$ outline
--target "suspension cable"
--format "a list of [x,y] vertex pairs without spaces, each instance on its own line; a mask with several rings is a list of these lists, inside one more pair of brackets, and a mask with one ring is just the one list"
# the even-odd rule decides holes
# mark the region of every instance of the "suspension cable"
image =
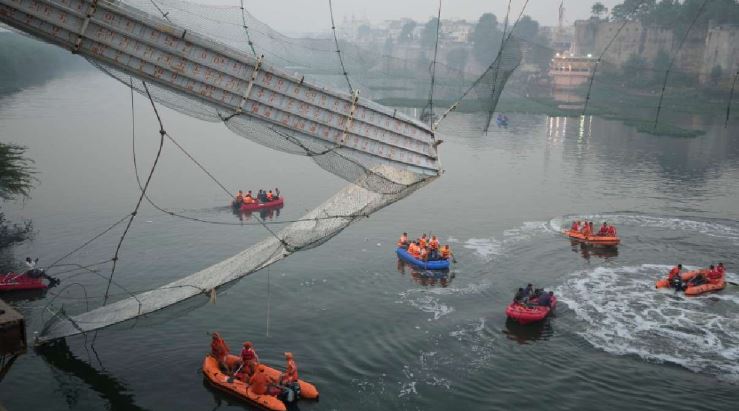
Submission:
[[329,0],[329,5],[331,21],[331,27],[336,48],[336,53],[337,53],[342,70],[343,76],[345,77],[347,84],[349,88],[349,93],[351,94],[355,91],[352,85],[342,57],[336,32],[332,3],[332,0]]
[[709,0],[704,0],[700,7],[683,36],[676,51],[674,53],[670,60],[669,64],[664,77],[661,91],[654,123],[653,127],[653,131],[656,130],[658,124],[664,95],[670,71],[675,61],[677,56],[680,51],[692,28],[701,14],[708,1]]

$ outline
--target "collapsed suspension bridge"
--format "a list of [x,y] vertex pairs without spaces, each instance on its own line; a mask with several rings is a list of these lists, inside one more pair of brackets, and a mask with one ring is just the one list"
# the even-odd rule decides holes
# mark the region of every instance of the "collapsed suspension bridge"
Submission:
[[[0,0],[0,22],[82,56],[106,73],[132,88],[169,107],[200,119],[223,122],[234,132],[269,147],[310,157],[323,168],[352,183],[321,205],[271,237],[226,260],[174,282],[77,315],[67,315],[60,309],[46,325],[39,336],[41,342],[95,330],[147,314],[234,281],[284,258],[296,251],[316,246],[326,241],[354,221],[405,197],[442,174],[434,132],[430,126],[360,96],[359,90],[352,89],[342,62],[342,70],[350,89],[346,92],[334,90],[272,65],[264,55],[257,53],[242,14],[249,47],[243,49],[214,40],[192,28],[174,21],[174,17],[152,2],[160,16],[129,5],[135,1],[99,0]],[[496,59],[464,95],[488,96],[491,113],[505,82],[520,60],[515,48],[502,48]],[[338,39],[335,47],[340,54]]]

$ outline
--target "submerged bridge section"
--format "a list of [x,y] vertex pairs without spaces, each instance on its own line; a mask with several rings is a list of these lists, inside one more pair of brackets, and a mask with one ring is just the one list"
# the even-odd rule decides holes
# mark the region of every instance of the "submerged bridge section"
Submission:
[[[129,76],[163,88],[213,109],[224,122],[236,117],[254,122],[277,133],[277,138],[283,133],[293,139],[291,143],[307,149],[310,155],[337,148],[346,156],[370,168],[386,163],[425,176],[437,176],[440,170],[432,131],[424,124],[360,97],[358,91],[340,92],[306,82],[302,76],[288,73],[270,65],[265,59],[222,44],[207,37],[207,33],[199,34],[116,0],[0,0],[0,22],[83,56],[96,63],[126,76],[113,76],[123,80]],[[257,142],[272,146],[269,141],[261,141]]]

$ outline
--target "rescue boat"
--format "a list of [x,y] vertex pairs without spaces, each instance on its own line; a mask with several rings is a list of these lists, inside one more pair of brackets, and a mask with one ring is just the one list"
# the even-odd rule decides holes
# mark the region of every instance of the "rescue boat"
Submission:
[[[684,290],[685,295],[690,296],[695,296],[709,292],[720,291],[726,287],[726,283],[724,277],[719,280],[708,280],[708,282],[700,285],[687,287]],[[707,275],[709,269],[700,269],[685,272],[680,275],[682,281],[687,282],[691,280],[699,274]],[[656,288],[670,288],[670,283],[667,277],[665,277],[657,281],[655,285]]]
[[442,260],[424,261],[417,259],[409,253],[406,249],[402,248],[397,248],[396,253],[400,259],[408,263],[421,268],[428,270],[445,270],[449,269],[450,265],[449,260]]
[[614,246],[620,244],[620,238],[616,236],[605,236],[591,235],[587,236],[577,231],[567,230],[562,232],[568,237],[572,239],[580,241],[586,243],[595,245]]
[[20,274],[12,272],[5,274],[0,274],[0,292],[7,291],[34,290],[46,289],[49,286],[43,281],[43,277],[36,277],[38,278],[31,277],[26,274]]
[[264,209],[279,208],[284,206],[284,197],[280,197],[272,201],[264,202],[258,202],[247,204],[241,204],[239,207],[236,201],[232,202],[232,207],[241,211],[242,212],[248,212],[260,210]]
[[506,309],[506,316],[512,319],[523,325],[524,325],[544,320],[555,308],[557,301],[556,296],[552,296],[550,307],[536,305],[536,299],[531,300],[532,304],[531,306],[514,302],[509,305]]
[[[286,411],[287,407],[283,401],[274,395],[257,395],[249,390],[249,384],[238,378],[234,378],[223,371],[214,357],[209,354],[205,357],[201,371],[212,386],[222,391],[232,395],[261,408],[274,411]],[[319,393],[317,389],[314,385],[302,380],[298,380],[300,391],[300,398],[319,400]],[[238,356],[229,354],[226,358],[226,362],[229,367],[234,370],[238,369],[241,360]],[[264,365],[267,375],[276,381],[280,378],[281,372],[264,364],[260,365]]]

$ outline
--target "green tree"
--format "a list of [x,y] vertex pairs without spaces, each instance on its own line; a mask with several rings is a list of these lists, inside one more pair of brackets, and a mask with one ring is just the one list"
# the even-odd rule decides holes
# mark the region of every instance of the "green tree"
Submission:
[[499,49],[502,38],[502,34],[498,29],[498,24],[496,16],[491,13],[485,13],[479,19],[472,33],[473,50],[473,54],[477,61],[483,64],[488,65],[492,63]]
[[653,67],[652,80],[655,84],[656,83],[662,82],[666,71],[668,69],[671,59],[671,58],[667,51],[661,48],[656,55],[653,61],[652,66]]
[[515,36],[529,41],[533,41],[536,39],[539,29],[539,23],[535,20],[534,20],[529,16],[525,14],[519,21],[516,25],[513,31]]
[[635,53],[632,53],[622,66],[622,73],[623,77],[629,85],[637,87],[645,85],[645,80],[649,80],[646,75],[647,63],[643,57]]
[[656,0],[626,0],[622,3],[613,7],[611,13],[613,20],[620,21],[627,20],[631,21],[638,20],[647,15],[649,15],[656,5]]
[[602,15],[606,15],[608,11],[608,9],[601,3],[600,2],[596,2],[591,8],[591,12],[592,16],[598,19],[600,19]]
[[[33,162],[24,156],[26,148],[17,145],[0,143],[0,199],[4,201],[14,199],[18,197],[27,197],[35,182],[34,173]],[[0,249],[14,243],[23,241],[32,231],[30,221],[21,226],[15,224],[11,225],[6,221],[4,214],[0,211]]]
[[427,48],[432,48],[435,46],[437,37],[437,30],[439,25],[439,21],[437,17],[433,17],[424,26],[421,33],[421,39],[420,39],[422,47]]
[[463,72],[466,66],[469,57],[469,53],[468,49],[460,47],[450,50],[446,57],[447,65]]
[[413,31],[417,24],[415,21],[410,20],[405,23],[402,28],[398,38],[398,43],[410,43],[413,39]]

